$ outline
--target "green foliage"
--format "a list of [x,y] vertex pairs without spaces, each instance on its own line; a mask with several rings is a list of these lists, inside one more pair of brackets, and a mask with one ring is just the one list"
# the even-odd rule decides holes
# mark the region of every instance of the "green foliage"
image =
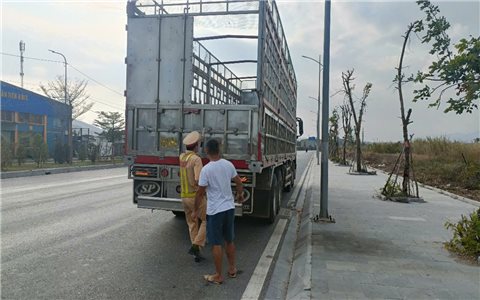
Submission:
[[1,139],[1,169],[4,170],[11,165],[13,157],[13,145],[7,139],[2,136]]
[[391,181],[387,181],[387,182],[381,192],[382,195],[388,197],[404,197],[405,195],[405,193],[403,193],[402,188],[399,184],[395,184]]
[[19,144],[16,150],[16,156],[17,162],[19,166],[24,163],[27,156],[27,151],[25,147],[21,144]]
[[55,145],[54,154],[54,162],[57,163],[61,164],[65,163],[65,162],[67,158],[65,149],[61,142],[57,141]]
[[461,166],[458,171],[458,180],[463,183],[463,187],[470,190],[480,190],[480,163],[478,162],[471,162],[469,163]]
[[108,112],[102,111],[98,113],[98,118],[94,121],[94,125],[99,127],[104,131],[98,135],[105,137],[107,141],[113,143],[116,141],[120,141],[123,135],[125,122],[121,113],[117,112]]
[[100,149],[99,145],[95,145],[97,144],[90,143],[88,146],[88,157],[91,162],[94,163],[98,160],[98,156],[99,156]]
[[85,145],[81,145],[79,150],[78,153],[79,157],[78,157],[81,162],[82,160],[82,162],[86,160],[87,156],[87,149],[83,146]]
[[460,221],[456,223],[453,223],[448,221],[445,223],[445,227],[453,231],[453,235],[452,239],[448,242],[446,244],[447,249],[458,254],[469,258],[476,259],[480,256],[480,208],[470,214],[468,219],[466,216],[462,215]]
[[365,150],[368,152],[383,153],[395,154],[399,154],[402,150],[402,143],[398,142],[386,142],[382,143],[375,143],[369,144],[365,146]]
[[48,156],[48,147],[44,140],[42,136],[38,134],[36,134],[33,139],[32,152],[32,157],[36,164],[37,162],[37,167],[41,166],[47,160]]
[[409,79],[417,83],[424,84],[423,88],[418,89],[414,91],[415,96],[413,101],[424,100],[428,100],[434,96],[435,98],[433,102],[428,105],[431,107],[439,107],[442,101],[443,96],[446,91],[453,89],[455,93],[455,97],[450,97],[447,101],[448,105],[444,112],[452,111],[460,114],[464,112],[472,113],[474,109],[478,109],[478,101],[480,97],[480,38],[470,36],[470,39],[463,38],[458,43],[453,46],[456,50],[456,54],[450,49],[451,41],[446,31],[451,27],[445,17],[439,15],[439,8],[426,0],[416,1],[426,16],[425,19],[417,21],[414,31],[418,34],[423,33],[421,39],[422,43],[431,44],[431,49],[429,52],[435,59],[428,68],[428,71],[419,71],[416,75],[412,75]]

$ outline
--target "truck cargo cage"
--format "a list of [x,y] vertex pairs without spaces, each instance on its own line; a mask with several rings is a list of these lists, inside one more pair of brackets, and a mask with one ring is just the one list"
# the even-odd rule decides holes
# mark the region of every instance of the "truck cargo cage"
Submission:
[[[252,161],[266,159],[274,161],[282,158],[287,153],[295,154],[297,85],[293,67],[283,28],[275,1],[269,0],[156,0],[144,0],[127,2],[128,25],[127,52],[127,123],[132,125],[127,130],[127,155],[177,156],[182,152],[182,138],[191,130],[201,130],[210,137],[221,138],[225,157],[229,159],[244,159]],[[213,112],[212,106],[225,106],[225,111]],[[239,126],[230,124],[233,119],[241,121]],[[219,116],[227,111],[225,117]],[[229,49],[226,44],[234,45]]]

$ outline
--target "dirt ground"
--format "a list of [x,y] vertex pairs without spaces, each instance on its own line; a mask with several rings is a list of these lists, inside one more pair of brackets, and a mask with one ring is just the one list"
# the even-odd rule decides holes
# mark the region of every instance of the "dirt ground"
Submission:
[[[454,182],[450,182],[443,178],[437,177],[426,176],[420,172],[416,170],[416,175],[418,182],[427,185],[435,187],[452,193],[460,196],[475,200],[480,202],[480,190],[471,190],[464,188],[460,186]],[[391,172],[395,164],[398,154],[384,154],[368,152],[364,154],[364,161],[367,166],[374,168],[379,169],[388,173]],[[416,156],[413,161],[426,159],[426,157]]]

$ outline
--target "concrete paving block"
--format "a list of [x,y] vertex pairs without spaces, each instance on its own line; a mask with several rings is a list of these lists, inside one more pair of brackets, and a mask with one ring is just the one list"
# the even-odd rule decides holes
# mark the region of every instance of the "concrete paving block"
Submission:
[[398,288],[393,286],[373,285],[368,284],[364,284],[363,286],[362,284],[363,293],[366,297],[376,299],[403,299],[403,298]]
[[364,299],[368,299],[363,292],[342,292],[332,291],[327,294],[317,299],[326,299],[337,300],[342,299],[349,300]]
[[400,288],[396,290],[399,292],[403,299],[410,299],[414,300],[423,299],[434,299],[434,296],[435,292],[431,288],[423,287],[418,287],[414,288]]
[[343,272],[342,275],[347,282],[353,282],[361,284],[375,284],[376,282],[376,278],[375,278],[374,274],[365,273],[361,272]]
[[329,292],[341,292],[345,293],[354,292],[363,293],[362,284],[355,282],[345,280],[345,278],[341,277],[341,279],[340,279],[335,276],[336,277],[329,278],[328,283]]
[[402,273],[390,274],[382,273],[378,273],[374,275],[375,279],[375,284],[380,285],[388,286],[401,287],[414,287],[415,285],[414,281],[411,278],[411,276],[400,274]]

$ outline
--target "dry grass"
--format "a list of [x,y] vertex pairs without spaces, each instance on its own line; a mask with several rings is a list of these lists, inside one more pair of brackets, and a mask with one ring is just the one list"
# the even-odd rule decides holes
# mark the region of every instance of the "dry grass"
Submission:
[[[412,142],[414,168],[417,180],[422,183],[440,188],[473,199],[480,201],[480,143],[463,143],[450,141],[445,138],[428,138],[426,139],[417,139]],[[378,143],[365,146],[364,155],[365,162],[373,167],[379,168],[389,172],[393,169],[394,164],[402,148],[401,143]]]

